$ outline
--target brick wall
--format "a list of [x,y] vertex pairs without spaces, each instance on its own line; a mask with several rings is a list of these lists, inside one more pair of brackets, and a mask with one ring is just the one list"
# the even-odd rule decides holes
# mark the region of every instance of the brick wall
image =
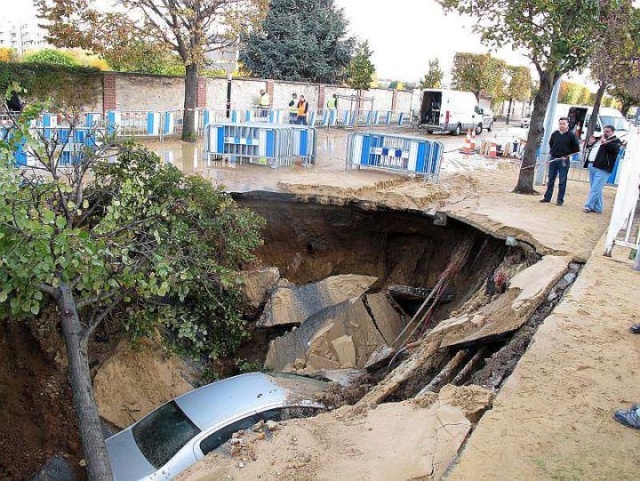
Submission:
[[[115,73],[104,73],[104,109],[159,111],[182,110],[184,101],[184,79],[177,77]],[[312,110],[325,110],[327,100],[336,92],[339,96],[348,97],[358,95],[356,90],[345,87],[298,82],[289,82],[260,79],[232,79],[231,108],[241,110],[257,107],[260,89],[264,89],[270,93],[273,109],[287,109],[292,93],[305,96]],[[362,92],[363,96],[372,100],[362,102],[361,109],[386,110],[409,111],[411,102],[411,92],[397,91],[386,89],[372,89]],[[201,78],[198,83],[197,106],[201,108],[226,109],[227,78]],[[338,105],[339,109],[357,109],[357,102],[341,98]]]
[[116,108],[116,75],[111,73],[106,73],[103,78],[103,107],[104,111],[115,110]]
[[117,74],[116,79],[116,109],[123,110],[164,111],[182,110],[184,103],[184,79],[179,77],[169,77],[149,75]]

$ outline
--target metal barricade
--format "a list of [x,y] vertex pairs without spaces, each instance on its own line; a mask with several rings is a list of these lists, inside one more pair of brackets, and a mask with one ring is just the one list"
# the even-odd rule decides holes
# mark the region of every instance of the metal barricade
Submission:
[[[59,127],[45,114],[42,120],[30,127],[30,133],[37,140],[49,142],[49,146],[54,146],[53,159],[61,167],[69,166],[81,162],[88,151],[96,149],[101,143],[105,133],[104,128],[90,127]],[[33,167],[38,165],[39,160],[33,154],[31,147],[27,147],[27,140],[23,137],[14,151],[15,162],[17,167]],[[0,138],[7,139],[12,135],[10,128],[1,128],[0,133]]]
[[111,134],[115,133],[119,136],[129,137],[148,136],[160,136],[161,132],[161,118],[162,116],[160,112],[139,111],[108,111],[106,115],[106,124],[107,132]]
[[424,177],[425,181],[438,183],[444,146],[441,142],[437,142],[418,137],[400,136],[390,134],[370,133],[352,133],[348,139],[346,168],[351,169],[355,166],[359,168],[368,168],[388,170],[408,174],[416,174]]
[[300,158],[304,166],[314,164],[316,152],[316,139],[315,130],[312,126],[296,125],[286,125],[257,122],[255,123],[220,123],[207,125],[205,129],[205,136],[204,157],[208,163],[212,160],[227,160],[233,163],[240,163],[246,160],[251,163],[266,165],[276,168],[282,166],[289,166],[295,158]]

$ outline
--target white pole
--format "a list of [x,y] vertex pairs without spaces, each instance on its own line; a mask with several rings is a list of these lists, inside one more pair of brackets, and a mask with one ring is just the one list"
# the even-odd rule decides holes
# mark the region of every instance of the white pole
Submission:
[[[540,153],[538,161],[543,160],[548,160],[549,156],[549,140],[554,128],[554,123],[556,107],[560,88],[561,79],[558,79],[553,88],[549,103],[547,109],[544,122],[544,129]],[[536,172],[535,185],[543,185],[546,175],[546,164],[541,164]]]

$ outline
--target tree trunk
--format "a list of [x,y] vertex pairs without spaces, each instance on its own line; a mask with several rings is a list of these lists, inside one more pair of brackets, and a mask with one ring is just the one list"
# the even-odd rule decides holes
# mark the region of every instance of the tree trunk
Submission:
[[536,163],[537,151],[542,139],[544,119],[555,81],[560,77],[561,73],[551,74],[544,71],[541,75],[539,88],[534,99],[534,107],[531,118],[528,136],[517,184],[514,190],[515,193],[528,194],[534,194],[534,171]]
[[195,123],[195,111],[197,104],[198,76],[199,70],[199,65],[191,64],[186,66],[185,87],[184,110],[182,140],[189,142],[195,142],[197,135]]
[[[604,96],[606,88],[606,82],[600,82],[600,83],[595,99],[594,104],[589,122],[585,139],[588,140],[594,132],[597,122],[598,115],[602,100]],[[602,129],[606,126],[601,126]]]
[[513,98],[510,98],[509,100],[508,113],[507,111],[506,124],[508,125],[510,122],[510,118],[512,110]]
[[87,470],[89,481],[111,481],[113,477],[102,432],[101,425],[93,393],[88,360],[88,341],[83,335],[85,330],[81,325],[74,298],[69,285],[62,283],[56,301],[61,314],[62,329],[67,351],[70,379],[73,395],[74,405],[76,410],[85,459],[87,463]]

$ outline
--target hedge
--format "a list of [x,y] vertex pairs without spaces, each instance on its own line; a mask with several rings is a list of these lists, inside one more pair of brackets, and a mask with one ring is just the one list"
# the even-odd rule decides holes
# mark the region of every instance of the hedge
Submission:
[[15,81],[28,92],[22,96],[27,102],[42,101],[52,101],[52,110],[84,107],[96,105],[100,105],[103,91],[103,73],[98,69],[83,67],[71,67],[53,64],[4,62],[0,61],[0,95],[4,95],[7,89]]

